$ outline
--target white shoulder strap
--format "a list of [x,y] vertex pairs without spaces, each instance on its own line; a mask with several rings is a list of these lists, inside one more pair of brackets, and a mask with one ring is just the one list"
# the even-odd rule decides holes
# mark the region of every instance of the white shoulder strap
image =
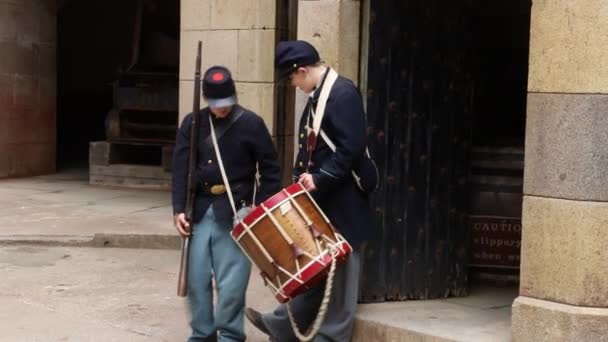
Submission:
[[330,92],[334,84],[338,77],[338,74],[334,70],[330,68],[327,75],[322,88],[318,101],[313,121],[313,130],[317,136],[320,131],[321,123],[323,118],[326,105]]
[[[336,147],[332,140],[327,136],[325,132],[321,130],[321,125],[324,114],[325,109],[329,94],[334,84],[338,77],[337,72],[330,68],[319,97],[316,112],[311,109],[311,113],[313,116],[313,129],[316,135],[320,134],[332,151],[336,152]],[[369,151],[366,147],[366,155],[370,157]]]
[[216,155],[217,160],[220,168],[221,173],[226,189],[233,212],[235,220],[238,219],[237,212],[229,182],[227,177],[219,149],[214,126],[212,120],[211,115],[209,115],[210,129]]

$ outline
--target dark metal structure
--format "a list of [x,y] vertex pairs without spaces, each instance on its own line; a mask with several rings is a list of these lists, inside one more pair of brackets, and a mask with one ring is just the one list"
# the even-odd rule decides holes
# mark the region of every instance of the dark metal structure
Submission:
[[381,189],[373,198],[375,210],[375,239],[366,247],[363,266],[361,302],[392,300],[421,299],[465,295],[467,291],[467,235],[466,228],[468,171],[472,129],[472,103],[474,84],[471,69],[469,18],[471,4],[467,1],[454,1],[389,0],[385,1],[371,1],[368,66],[367,105],[370,149],[382,173]]
[[360,302],[435,298],[467,295],[471,275],[476,276],[480,270],[488,273],[494,281],[497,275],[508,275],[516,280],[519,260],[523,166],[523,149],[529,30],[530,0],[488,2],[480,0],[371,0],[362,3],[368,4],[369,32],[363,34],[367,64],[362,77],[367,97],[368,139],[373,156],[381,170],[381,190],[372,196],[375,215],[374,234],[364,253]]
[[108,141],[117,142],[147,142],[170,143],[174,141],[177,128],[178,88],[178,82],[176,73],[148,72],[131,72],[123,73],[113,86],[113,108],[109,111],[106,121],[106,134]]
[[178,61],[179,41],[176,37],[172,37],[171,29],[163,28],[163,13],[157,13],[166,9],[167,5],[164,1],[139,0],[133,21],[133,39],[132,54],[130,63],[113,84],[113,106],[106,119],[106,135],[109,142],[133,142],[170,143],[174,141],[177,128],[178,112]]

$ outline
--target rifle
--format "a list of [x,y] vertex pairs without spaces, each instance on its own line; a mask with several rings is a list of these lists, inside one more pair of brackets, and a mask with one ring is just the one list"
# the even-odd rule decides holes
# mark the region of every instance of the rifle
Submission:
[[[202,42],[198,41],[197,55],[196,59],[194,81],[194,93],[192,117],[190,138],[187,190],[187,194],[185,212],[185,218],[190,225],[189,229],[191,234],[193,229],[193,208],[196,190],[196,177],[195,173],[197,164],[197,152],[199,125],[200,101],[201,92],[200,88],[201,78],[201,56]],[[190,240],[190,236],[187,236],[182,239],[180,264],[178,280],[178,288],[177,292],[178,296],[183,297],[187,296],[188,290],[187,286],[188,280],[188,268]]]

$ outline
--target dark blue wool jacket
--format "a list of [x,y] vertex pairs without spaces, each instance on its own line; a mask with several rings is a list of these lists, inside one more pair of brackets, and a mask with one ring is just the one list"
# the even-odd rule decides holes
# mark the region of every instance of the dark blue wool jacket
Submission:
[[[241,207],[243,201],[249,206],[252,201],[254,180],[257,162],[262,181],[256,193],[256,204],[261,203],[280,190],[280,172],[275,148],[267,128],[261,117],[250,111],[243,108],[244,112],[238,120],[228,129],[218,142],[225,170],[231,186],[237,210]],[[194,204],[193,219],[195,223],[199,221],[209,207],[213,204],[215,214],[218,219],[231,219],[233,215],[229,202],[227,194],[213,195],[203,192],[203,188],[218,184],[224,184],[222,178],[213,145],[203,143],[210,134],[209,116],[211,112],[206,108],[201,110],[196,175],[199,190]],[[173,160],[172,183],[172,201],[174,213],[184,212],[186,203],[188,164],[192,113],[185,117],[177,134]],[[212,116],[216,130],[224,119],[216,119]],[[235,106],[231,115],[242,107]]]
[[[319,135],[312,157],[312,165],[309,169],[318,190],[314,192],[313,196],[333,224],[354,247],[359,245],[368,239],[371,225],[371,213],[368,195],[359,190],[354,180],[351,172],[358,164],[364,155],[366,144],[366,122],[361,95],[354,85],[350,80],[339,77],[334,84],[330,93],[326,106],[321,128],[336,146],[334,153]],[[307,133],[305,128],[308,120],[309,109],[312,104],[315,108],[320,92],[321,86],[315,93],[305,108],[300,123],[298,135],[299,141],[299,149],[294,168],[294,182],[305,171],[308,163],[307,140]]]

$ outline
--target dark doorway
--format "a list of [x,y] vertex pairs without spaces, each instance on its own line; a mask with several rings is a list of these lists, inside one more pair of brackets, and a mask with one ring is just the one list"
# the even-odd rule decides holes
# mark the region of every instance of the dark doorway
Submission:
[[521,212],[523,197],[524,147],[531,0],[509,1],[490,1],[474,0],[471,20],[473,36],[472,47],[475,60],[473,72],[475,83],[473,140],[469,184],[468,231],[470,235],[468,254],[471,280],[474,284],[487,283],[503,286],[512,286],[518,284],[521,238]]
[[[139,72],[160,72],[174,74],[176,93],[178,85],[179,39],[179,1],[167,0],[148,0],[130,1],[108,0],[83,1],[67,0],[60,3],[58,14],[58,104],[57,127],[57,164],[59,169],[71,167],[88,167],[89,142],[106,140],[107,130],[106,119],[115,102],[114,85],[128,73]],[[175,107],[175,121],[177,121],[177,107]]]
[[[362,52],[367,65],[364,84],[367,101],[369,144],[382,176],[382,187],[372,198],[375,212],[375,238],[367,245],[363,264],[361,302],[434,298],[467,295],[469,286],[469,264],[473,253],[472,217],[521,219],[521,208],[517,214],[517,199],[521,200],[521,177],[519,157],[523,157],[530,1],[432,0],[382,1],[370,0],[362,22],[369,18],[369,26],[363,30],[370,45]],[[493,259],[480,266],[492,274],[503,274],[506,267]],[[492,258],[508,257],[513,250],[484,251],[493,254]],[[509,192],[510,202],[505,205],[501,192]],[[513,239],[513,235],[500,237],[488,235],[489,239]],[[481,212],[480,204],[487,205]],[[493,197],[494,202],[483,201]]]

